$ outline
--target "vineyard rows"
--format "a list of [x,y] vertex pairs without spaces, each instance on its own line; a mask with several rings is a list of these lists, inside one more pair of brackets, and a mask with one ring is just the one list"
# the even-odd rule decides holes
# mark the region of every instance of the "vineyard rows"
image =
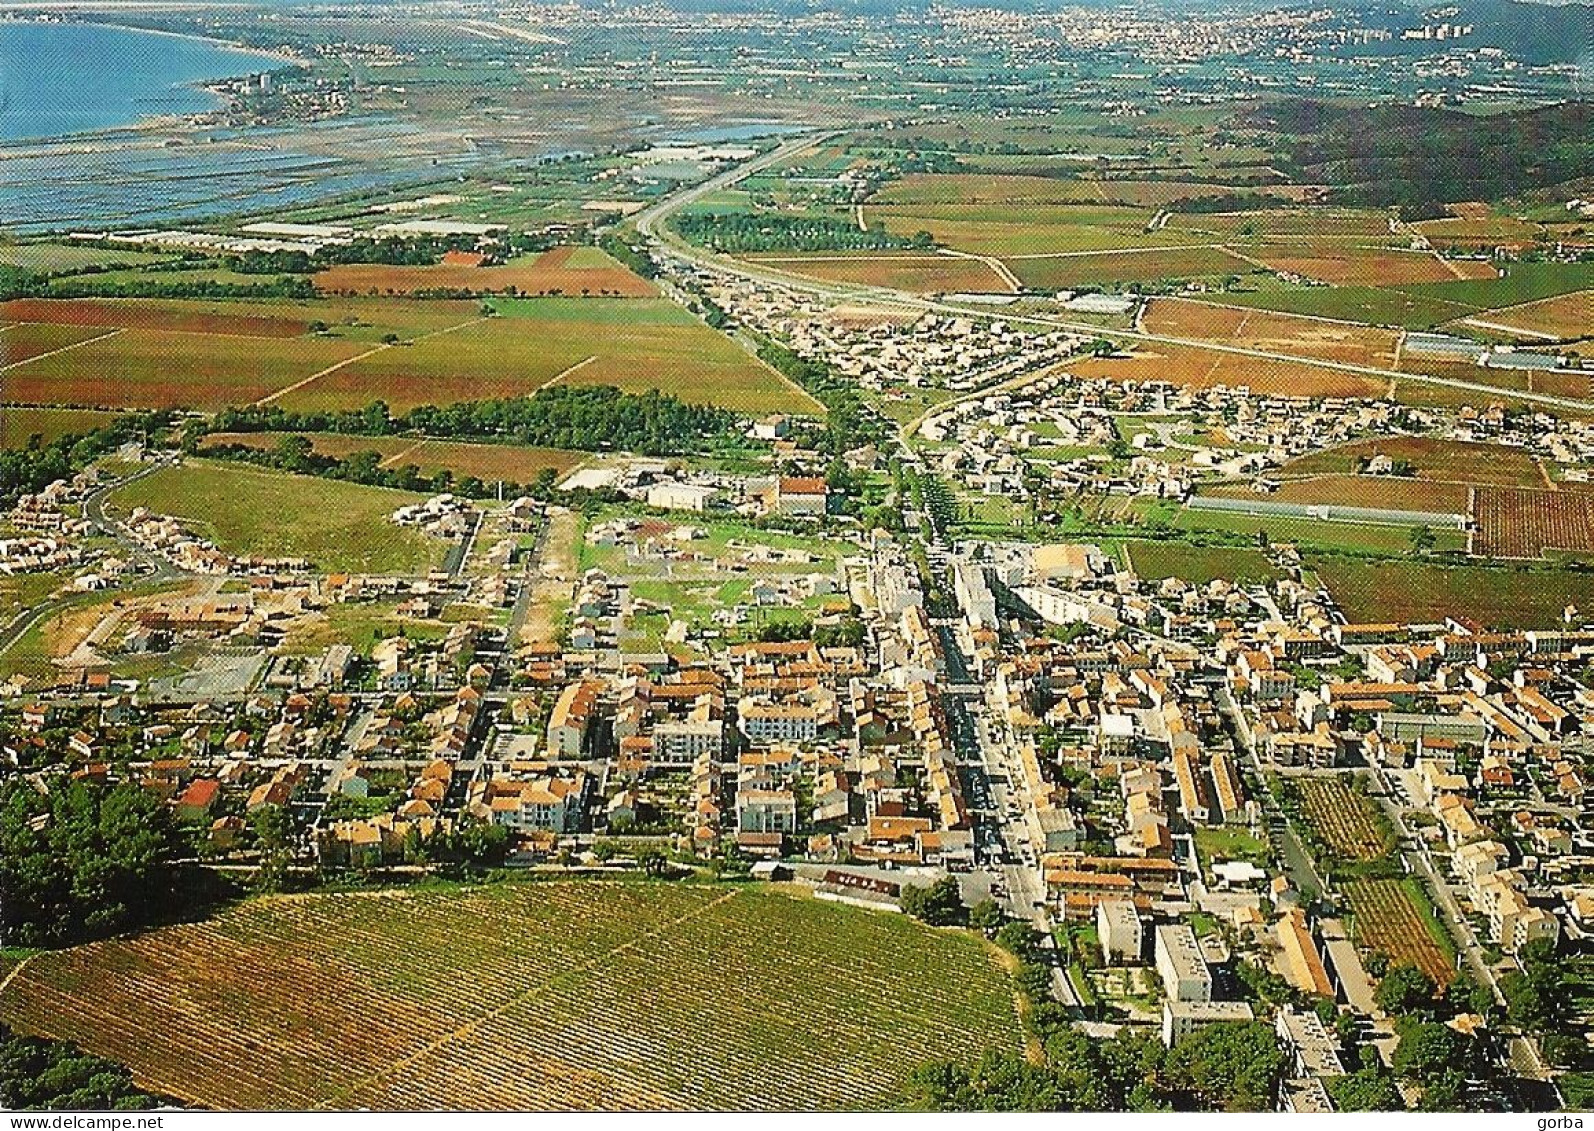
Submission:
[[1305,816],[1330,851],[1339,856],[1356,861],[1373,861],[1387,856],[1392,848],[1386,826],[1374,804],[1342,780],[1317,777],[1300,778],[1293,783],[1299,792]]
[[892,1104],[910,1068],[931,1057],[974,1059],[987,1048],[1019,1042],[1010,983],[975,938],[932,931],[903,917],[867,913],[760,889],[628,884],[557,883],[385,898],[349,894],[254,901],[211,921],[41,956],[14,982],[0,1003],[0,1015],[23,1029],[69,1039],[127,1064],[149,1086],[216,1108],[332,1108],[863,1107]]
[[1454,963],[1434,937],[1426,921],[1401,880],[1367,879],[1348,881],[1343,889],[1353,908],[1355,937],[1364,947],[1384,953],[1394,964],[1409,964],[1425,972],[1442,988],[1455,977]]

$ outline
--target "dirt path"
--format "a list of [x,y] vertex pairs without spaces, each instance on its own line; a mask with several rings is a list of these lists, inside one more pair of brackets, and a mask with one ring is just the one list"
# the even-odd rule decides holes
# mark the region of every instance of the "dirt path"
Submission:
[[941,253],[945,257],[963,259],[982,263],[992,271],[1013,294],[1020,294],[1023,289],[1022,284],[1009,268],[999,259],[993,256],[986,256],[944,248]]
[[423,439],[415,442],[380,461],[378,467],[383,468],[399,465],[399,461],[411,455],[425,444],[427,440]]
[[553,639],[556,626],[556,610],[568,607],[574,584],[576,568],[575,542],[580,530],[579,516],[573,511],[561,509],[548,515],[548,525],[541,542],[539,560],[532,565],[535,572],[526,619],[521,627],[518,643],[525,644],[546,642]]
[[591,355],[571,365],[553,376],[542,388],[551,388],[559,384],[571,375],[598,360],[597,355]]
[[0,372],[6,371],[30,364],[48,358],[66,353],[107,339],[125,333],[125,328],[116,328],[105,333],[9,364],[0,367]]
[[[284,388],[267,395],[254,403],[253,407],[264,406],[301,389],[326,376],[384,351],[399,347],[386,343],[382,343],[371,349],[334,364]],[[487,320],[486,315],[419,336],[410,341],[414,344],[478,324]]]

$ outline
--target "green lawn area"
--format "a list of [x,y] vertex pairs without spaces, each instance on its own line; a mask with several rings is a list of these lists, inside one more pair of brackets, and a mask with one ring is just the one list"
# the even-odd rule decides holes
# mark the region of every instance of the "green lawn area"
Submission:
[[121,515],[138,506],[185,521],[229,553],[248,556],[308,558],[320,570],[389,573],[422,573],[438,564],[446,547],[443,541],[391,523],[388,516],[399,507],[422,498],[412,493],[203,460],[190,460],[178,468],[165,468],[114,493],[110,502]]
[[1243,829],[1228,826],[1216,827],[1201,826],[1196,828],[1193,834],[1197,852],[1204,865],[1209,866],[1214,862],[1233,861],[1247,861],[1263,868],[1271,865],[1273,853],[1267,844]]

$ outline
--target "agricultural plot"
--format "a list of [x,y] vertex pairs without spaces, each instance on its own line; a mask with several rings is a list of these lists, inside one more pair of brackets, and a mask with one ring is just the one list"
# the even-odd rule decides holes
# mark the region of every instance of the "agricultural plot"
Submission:
[[1387,391],[1388,383],[1377,378],[1299,362],[1257,358],[1235,353],[1191,347],[1150,344],[1123,356],[1085,359],[1070,366],[1073,372],[1082,377],[1103,377],[1124,382],[1166,382],[1200,391],[1221,386],[1230,388],[1247,387],[1258,394],[1304,397],[1379,397]]
[[1436,481],[1466,484],[1528,487],[1541,486],[1545,483],[1538,463],[1522,449],[1499,445],[1413,436],[1388,436],[1357,441],[1303,455],[1284,464],[1276,474],[1284,479],[1356,472],[1365,460],[1378,456],[1410,464],[1417,482]]
[[1255,289],[1224,292],[1223,303],[1294,314],[1416,330],[1427,330],[1472,312],[1477,308],[1470,304],[1446,299],[1440,294],[1415,294],[1408,291],[1365,286],[1289,286],[1264,275],[1257,283]]
[[[1326,475],[1286,481],[1265,497],[1267,501],[1315,506],[1326,505],[1400,511],[1458,514],[1467,513],[1469,505],[1469,488],[1461,484],[1432,482],[1386,476]],[[1248,484],[1232,484],[1203,489],[1201,494],[1221,497],[1257,499],[1255,491]]]
[[17,299],[0,303],[0,321],[49,324],[56,326],[81,326],[264,338],[292,338],[307,333],[312,315],[302,318],[244,304],[134,299]]
[[1300,798],[1303,814],[1325,846],[1336,856],[1350,861],[1365,862],[1383,859],[1393,848],[1392,833],[1375,803],[1354,789],[1344,779],[1312,776],[1291,780],[1291,786]]
[[[1272,270],[1339,286],[1363,286],[1384,287],[1405,284],[1437,283],[1473,278],[1493,278],[1493,268],[1487,265],[1458,261],[1444,261],[1429,253],[1377,248],[1308,246],[1302,247],[1258,248],[1252,254]],[[1489,270],[1489,276],[1481,275],[1479,268]]]
[[66,351],[42,355],[4,373],[4,400],[22,404],[79,406],[112,409],[217,408],[250,403],[362,352],[358,344],[331,339],[299,337],[245,337],[159,330],[130,330],[108,334]]
[[592,362],[564,373],[560,380],[574,384],[613,385],[633,394],[657,389],[688,402],[710,404],[750,415],[778,412],[823,416],[824,406],[722,334],[712,330],[676,304],[663,300],[634,300],[624,303],[597,303],[557,298],[499,301],[507,333],[539,342],[574,343],[587,349]]
[[1352,239],[1367,243],[1389,235],[1388,221],[1382,212],[1321,208],[1305,208],[1216,213],[1175,213],[1167,222],[1167,229],[1200,233],[1228,240],[1237,238],[1266,240],[1282,237],[1309,237],[1315,242],[1336,238]]
[[[525,446],[474,443],[392,436],[373,437],[328,433],[309,434],[315,454],[342,459],[361,451],[374,451],[382,458],[379,466],[395,468],[414,464],[427,476],[446,469],[458,479],[473,476],[489,484],[496,481],[528,484],[545,468],[563,475],[587,457],[585,453]],[[259,450],[275,450],[284,438],[284,433],[216,433],[206,437],[202,447],[241,445]]]
[[1480,556],[1508,558],[1539,558],[1558,552],[1575,555],[1594,553],[1594,494],[1580,491],[1485,487],[1477,490],[1475,505],[1476,531],[1473,549]]
[[[76,348],[93,339],[118,332],[115,328],[24,323],[14,323],[0,328],[0,371],[10,370],[42,356]],[[4,399],[5,387],[0,385],[0,399]]]
[[36,273],[80,271],[90,268],[106,268],[123,265],[132,266],[155,264],[171,260],[174,256],[164,253],[151,253],[116,247],[99,247],[81,244],[65,244],[42,242],[0,244],[0,266]]
[[1578,291],[1517,306],[1482,312],[1463,320],[1463,324],[1506,332],[1526,343],[1549,340],[1568,341],[1583,339],[1594,334],[1594,291]]
[[866,204],[864,213],[870,223],[882,223],[891,234],[908,237],[927,230],[940,245],[964,251],[1002,256],[1061,252],[1114,251],[1126,249],[1186,246],[1192,242],[1186,234],[1145,231],[1153,211],[1101,205],[1037,205],[1032,202],[960,204]]
[[1289,354],[1363,366],[1387,368],[1394,366],[1397,337],[1393,332],[1367,327],[1178,299],[1157,299],[1148,305],[1143,324],[1149,332],[1175,337],[1195,338],[1269,352]]
[[1452,951],[1435,934],[1442,930],[1429,908],[1426,915],[1407,885],[1415,881],[1390,879],[1356,879],[1345,882],[1343,890],[1353,909],[1355,937],[1362,946],[1388,956],[1392,965],[1407,964],[1425,972],[1442,988],[1455,978],[1456,971]]
[[[536,295],[559,294],[578,296],[650,297],[658,294],[655,287],[597,249],[565,246],[500,265],[478,267],[449,265],[395,266],[376,264],[341,264],[319,273],[313,278],[317,289],[329,293],[353,295],[375,294],[392,295],[445,291],[466,291],[478,294],[513,293]],[[586,253],[575,259],[577,251]]]
[[1220,248],[1203,245],[1147,249],[1133,248],[1119,252],[1083,254],[1074,253],[1011,257],[1005,262],[1027,287],[1038,290],[1053,290],[1217,277],[1251,272],[1254,266]]
[[1309,562],[1347,619],[1354,623],[1393,622],[1431,624],[1451,615],[1472,617],[1488,626],[1504,630],[1554,627],[1562,624],[1562,613],[1569,604],[1581,609],[1594,609],[1594,574],[1567,570],[1538,569],[1530,570],[1481,566],[1446,566],[1413,562],[1363,563],[1341,558],[1326,558]]
[[1154,581],[1169,577],[1175,577],[1193,584],[1204,585],[1217,578],[1242,583],[1269,582],[1282,576],[1262,551],[1247,548],[1205,547],[1169,542],[1134,541],[1124,544],[1130,570],[1144,579]]
[[921,294],[942,293],[1008,293],[1012,289],[992,267],[981,260],[934,254],[858,254],[748,256],[749,261],[794,274],[823,281],[881,287]]
[[65,435],[79,435],[92,431],[115,420],[114,414],[87,410],[0,407],[0,449],[16,449],[26,447],[35,435],[45,444]]
[[467,891],[300,897],[251,901],[213,920],[39,956],[13,981],[0,1003],[0,1016],[21,1030],[64,1038],[123,1062],[148,1086],[215,1109],[432,1109],[442,1096],[467,1096],[479,1110],[687,1108],[706,1110],[881,1108],[896,1102],[910,1067],[930,1057],[974,1061],[988,1047],[1018,1048],[1019,1037],[1010,984],[978,939],[929,929],[903,916],[875,915],[765,889],[574,882],[490,887]]
[[1072,178],[1030,175],[1019,173],[955,173],[951,174],[913,174],[887,184],[872,199],[872,203],[901,205],[986,204],[1009,205],[1039,205],[1086,204],[1160,208],[1180,199],[1230,194],[1249,195],[1266,191],[1296,197],[1302,190],[1287,186],[1262,189],[1192,181]]
[[444,547],[442,540],[393,525],[387,517],[397,508],[419,498],[412,493],[197,459],[180,467],[164,468],[116,491],[109,500],[113,510],[124,515],[136,506],[177,518],[211,538],[224,551],[244,557],[304,557],[322,570],[370,573],[424,573],[440,561]]

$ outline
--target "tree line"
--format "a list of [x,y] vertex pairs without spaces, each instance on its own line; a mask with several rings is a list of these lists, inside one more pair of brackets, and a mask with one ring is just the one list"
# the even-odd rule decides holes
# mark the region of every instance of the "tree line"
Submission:
[[655,390],[633,395],[610,385],[561,385],[539,389],[529,397],[466,402],[444,406],[422,405],[395,417],[384,402],[344,412],[289,412],[274,406],[225,409],[215,414],[209,426],[190,429],[191,442],[206,432],[325,432],[373,436],[388,436],[413,433],[444,439],[466,439],[590,451],[620,449],[658,456],[681,454],[732,438],[738,419],[734,413],[716,406],[689,404]]
[[765,213],[731,212],[683,213],[672,221],[678,232],[687,239],[718,251],[739,253],[778,250],[824,251],[901,250],[932,249],[935,245],[933,237],[924,230],[907,237],[893,235],[878,225],[861,228],[850,220],[827,216],[804,217]]
[[36,434],[24,448],[0,450],[0,510],[9,510],[21,495],[33,493],[58,480],[70,478],[88,464],[151,429],[162,427],[170,420],[168,413],[121,416],[88,433],[63,435],[47,442]]

